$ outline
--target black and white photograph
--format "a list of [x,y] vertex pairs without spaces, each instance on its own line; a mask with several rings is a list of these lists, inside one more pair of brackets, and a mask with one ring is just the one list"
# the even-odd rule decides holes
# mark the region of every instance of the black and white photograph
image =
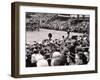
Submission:
[[12,4],[12,75],[16,77],[29,77],[46,76],[63,75],[78,74],[93,73],[97,73],[97,7],[91,6],[86,6],[70,5],[46,4],[38,3],[16,2]]
[[63,66],[80,65],[87,65],[89,62],[91,58],[90,57],[90,50],[89,52],[90,44],[90,39],[89,34],[90,34],[89,30],[90,26],[90,15],[84,14],[71,14],[49,13],[29,12],[26,12],[25,15],[25,22],[26,20],[25,26],[26,24],[25,33],[26,33],[25,38],[25,48],[26,54],[25,53],[26,58],[25,59],[26,65],[24,66],[29,67],[44,67],[59,66]]

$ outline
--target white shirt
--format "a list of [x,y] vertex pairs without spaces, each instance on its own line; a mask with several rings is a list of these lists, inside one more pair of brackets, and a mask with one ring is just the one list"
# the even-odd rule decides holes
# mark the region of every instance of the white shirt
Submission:
[[37,66],[38,67],[44,67],[49,66],[47,60],[43,59],[39,60],[38,59]]

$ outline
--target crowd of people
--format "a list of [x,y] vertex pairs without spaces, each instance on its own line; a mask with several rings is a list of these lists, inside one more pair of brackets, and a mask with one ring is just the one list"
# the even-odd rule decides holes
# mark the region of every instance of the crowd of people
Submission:
[[85,34],[79,36],[77,35],[70,37],[69,38],[70,32],[68,32],[66,33],[67,37],[65,35],[61,37],[63,38],[61,39],[55,39],[53,40],[52,38],[53,34],[49,33],[48,35],[48,39],[46,39],[40,42],[34,41],[31,45],[30,43],[26,43],[26,67],[39,67],[54,66],[60,66],[75,65],[83,65],[88,64],[89,60],[90,60],[89,45],[90,45],[89,40],[89,35],[87,33],[83,33]]
[[69,28],[71,28],[72,33],[73,32],[77,32],[82,33],[87,32],[88,34],[89,28],[89,16],[85,15],[77,15],[79,14],[74,15],[74,18],[73,16],[72,18],[73,14],[67,15],[69,14],[63,15],[65,14],[61,15],[63,14],[57,14],[43,13],[37,13],[32,15],[32,13],[27,13],[26,18],[26,31],[39,31],[40,28],[48,29],[51,30],[49,29],[54,30],[65,31]]
[[84,21],[83,19],[83,21],[79,20],[80,21],[82,21],[75,24],[71,24],[72,22],[76,22],[74,20],[70,19],[66,21],[61,21],[57,20],[50,22],[48,23],[50,24],[46,24],[42,26],[40,26],[41,28],[54,30],[65,31],[69,28],[70,28],[71,32],[76,32],[83,33],[87,32],[88,34],[89,28],[89,22],[88,21]]

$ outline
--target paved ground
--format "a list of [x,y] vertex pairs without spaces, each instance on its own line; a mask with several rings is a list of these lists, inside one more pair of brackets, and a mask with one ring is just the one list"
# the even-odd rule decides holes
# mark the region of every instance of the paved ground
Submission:
[[[26,34],[26,42],[29,42],[30,44],[34,41],[35,41],[39,42],[45,39],[48,39],[48,33],[52,33],[52,39],[56,39],[54,38],[58,39],[62,39],[63,34],[66,38],[67,34],[67,32],[63,31],[52,30],[44,29],[40,29],[40,31],[35,31],[31,32],[27,31]],[[75,35],[81,35],[83,34],[76,33],[72,33],[71,31],[70,36]]]

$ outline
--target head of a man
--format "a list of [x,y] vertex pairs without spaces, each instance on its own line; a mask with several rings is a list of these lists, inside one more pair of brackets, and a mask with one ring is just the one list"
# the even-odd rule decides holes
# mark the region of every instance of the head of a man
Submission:
[[48,35],[49,39],[53,38],[52,37],[52,34],[50,32]]

